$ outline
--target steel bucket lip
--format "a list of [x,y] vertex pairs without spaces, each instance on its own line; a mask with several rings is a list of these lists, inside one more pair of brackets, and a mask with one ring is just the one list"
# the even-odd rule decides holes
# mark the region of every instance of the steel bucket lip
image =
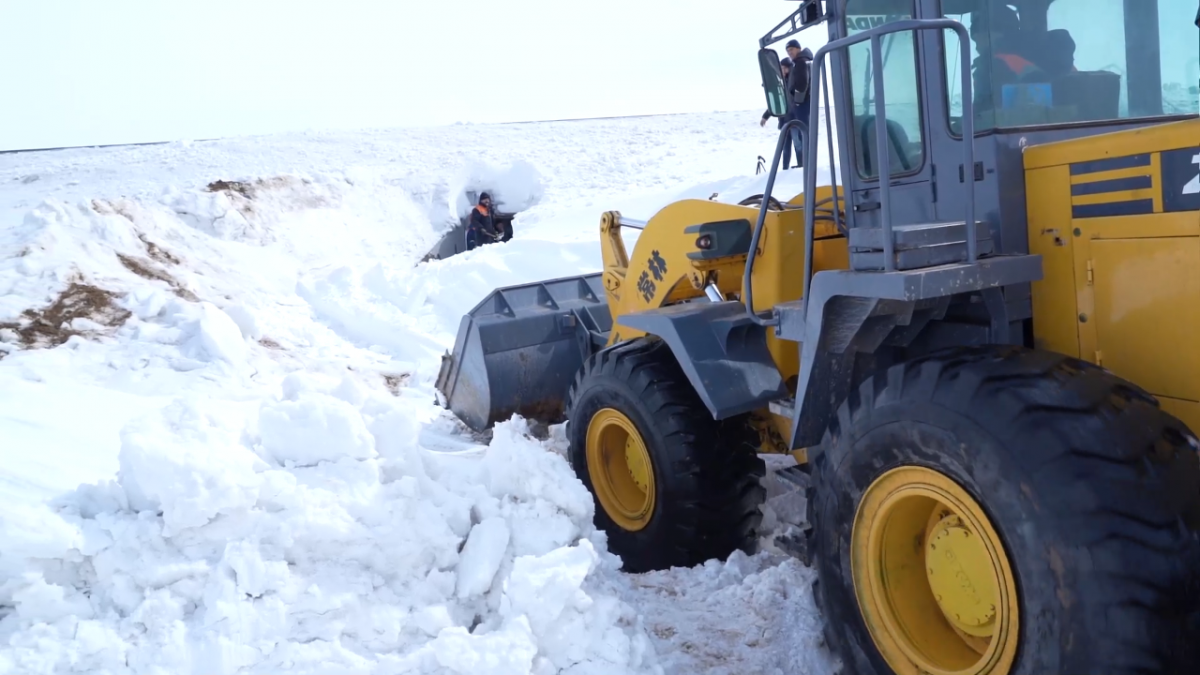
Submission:
[[487,294],[461,320],[453,349],[442,355],[435,388],[440,396],[438,402],[474,431],[481,432],[514,414],[549,425],[563,420],[565,401],[571,383],[586,359],[606,342],[613,325],[600,271],[498,288]]

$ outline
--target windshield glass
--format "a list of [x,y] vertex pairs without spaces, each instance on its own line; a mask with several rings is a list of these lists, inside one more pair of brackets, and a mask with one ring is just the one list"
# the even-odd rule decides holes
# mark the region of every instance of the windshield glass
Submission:
[[[880,40],[887,140],[890,151],[890,172],[893,177],[914,173],[920,170],[924,161],[923,126],[916,43],[913,30],[884,35]],[[855,148],[857,169],[862,178],[878,178],[875,120],[875,98],[872,47],[868,40],[848,47],[848,85],[853,128],[851,143]],[[845,27],[847,34],[852,36],[886,23],[912,18],[914,9],[912,0],[849,0],[846,7]]]
[[[1181,114],[1200,113],[1200,30],[1190,21],[1196,10],[1195,0],[976,0],[944,0],[945,15],[963,23],[972,34],[972,70],[977,129]],[[960,56],[957,35],[947,30],[944,51],[951,117],[961,116]]]

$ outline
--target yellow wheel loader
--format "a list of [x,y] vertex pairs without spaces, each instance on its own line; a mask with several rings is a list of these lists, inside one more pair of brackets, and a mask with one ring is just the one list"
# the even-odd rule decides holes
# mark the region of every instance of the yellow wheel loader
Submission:
[[[1200,443],[1200,271],[1200,36],[1196,0],[807,0],[760,42],[759,65],[770,111],[786,117],[790,102],[771,43],[825,25],[829,41],[815,53],[806,104],[812,126],[787,118],[763,193],[741,205],[689,199],[669,205],[643,223],[610,211],[601,216],[602,271],[495,291],[466,316],[437,381],[446,406],[477,431],[514,414],[567,425],[570,463],[596,500],[596,521],[629,572],[694,565],[758,545],[766,453],[792,453],[807,478],[807,549],[818,574],[813,594],[827,619],[826,640],[851,674],[1001,675],[1200,673]],[[786,199],[772,194],[785,134],[801,130],[806,166],[834,165],[830,186],[808,171],[803,193]],[[625,226],[643,230],[631,255],[620,236]]]

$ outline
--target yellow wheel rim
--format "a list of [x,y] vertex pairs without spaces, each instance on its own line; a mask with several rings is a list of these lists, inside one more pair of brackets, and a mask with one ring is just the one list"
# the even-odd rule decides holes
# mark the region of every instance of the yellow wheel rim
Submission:
[[851,540],[851,567],[859,606],[870,634],[888,665],[899,675],[1008,675],[1013,667],[1019,638],[1017,590],[1013,572],[999,537],[981,507],[962,487],[941,473],[921,467],[909,466],[891,470],[878,478],[865,492],[855,517]]
[[586,454],[588,470],[596,496],[602,508],[617,525],[626,531],[639,531],[648,525],[654,510],[656,497],[653,466],[643,438],[629,418],[617,410],[606,408],[597,412],[589,423],[586,440]]

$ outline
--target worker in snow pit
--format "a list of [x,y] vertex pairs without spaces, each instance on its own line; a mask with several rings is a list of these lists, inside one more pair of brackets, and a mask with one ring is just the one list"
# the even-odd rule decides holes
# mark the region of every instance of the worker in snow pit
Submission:
[[479,196],[477,204],[470,214],[466,236],[466,242],[467,250],[471,250],[486,243],[493,243],[499,239],[499,235],[496,231],[491,210],[492,203],[490,195],[486,192],[482,192]]

